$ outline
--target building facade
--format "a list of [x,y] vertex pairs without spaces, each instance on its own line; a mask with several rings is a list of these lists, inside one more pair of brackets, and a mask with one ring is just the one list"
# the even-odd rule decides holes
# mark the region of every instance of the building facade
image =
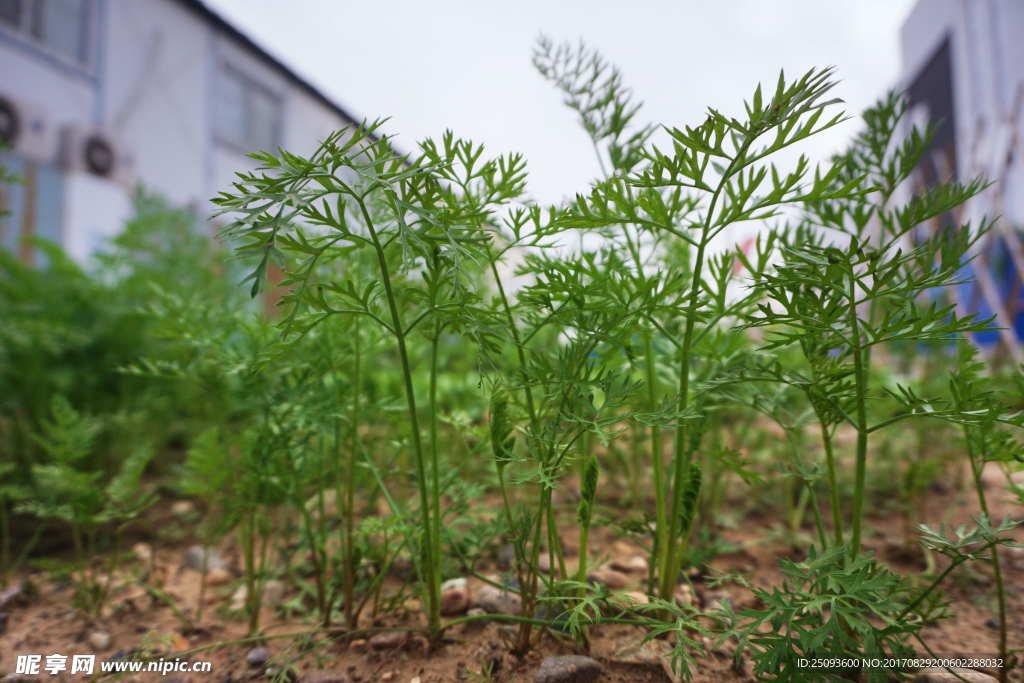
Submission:
[[987,317],[995,315],[997,324],[1005,330],[979,335],[980,344],[998,346],[1017,362],[1024,362],[1021,341],[1024,337],[1024,242],[1021,231],[1024,220],[1024,48],[1024,3],[1019,0],[919,0],[901,29],[902,81],[910,106],[909,121],[920,125],[928,120],[939,123],[938,131],[918,170],[918,187],[925,187],[939,180],[954,178],[965,183],[982,176],[992,184],[964,210],[958,221],[977,225],[983,217],[998,217],[991,231],[979,242],[974,259],[967,269],[976,281],[953,292],[959,306]]
[[1,189],[0,201],[11,213],[0,220],[0,244],[11,250],[25,249],[23,237],[34,234],[60,242],[75,259],[83,261],[121,228],[131,212],[131,194],[138,184],[165,197],[171,204],[190,206],[202,218],[211,212],[210,198],[229,187],[237,172],[255,167],[246,153],[282,147],[299,154],[310,154],[329,133],[354,123],[351,116],[197,0],[0,0],[0,137],[8,146],[0,152],[0,162],[24,181]]

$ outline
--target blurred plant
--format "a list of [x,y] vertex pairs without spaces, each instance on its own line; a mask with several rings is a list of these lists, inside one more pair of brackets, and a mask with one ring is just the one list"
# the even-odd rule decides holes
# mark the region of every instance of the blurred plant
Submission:
[[[44,521],[58,519],[71,525],[79,574],[75,581],[79,604],[90,615],[98,617],[108,597],[119,559],[121,538],[125,528],[156,500],[155,495],[140,483],[142,474],[153,455],[153,448],[140,448],[124,460],[118,473],[102,486],[103,471],[81,470],[83,462],[91,452],[101,425],[97,419],[80,415],[63,396],[54,397],[51,409],[53,418],[43,423],[42,433],[33,436],[47,457],[46,463],[33,466],[33,496],[19,504],[19,511],[32,513]],[[104,581],[96,570],[98,539],[101,532],[108,524],[114,524],[113,540]]]

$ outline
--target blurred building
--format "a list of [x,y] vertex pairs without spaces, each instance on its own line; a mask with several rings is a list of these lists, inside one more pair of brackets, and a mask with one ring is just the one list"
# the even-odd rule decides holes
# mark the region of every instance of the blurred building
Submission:
[[959,306],[987,317],[994,314],[1004,331],[979,335],[979,343],[998,345],[1018,362],[1024,362],[1020,339],[1024,339],[1024,251],[1021,228],[1024,223],[1024,124],[1024,3],[1019,0],[919,0],[902,27],[903,84],[910,104],[910,120],[919,125],[928,119],[942,124],[918,172],[918,185],[922,188],[950,177],[966,182],[981,175],[993,184],[956,219],[977,223],[982,216],[1002,216],[978,247],[976,257],[968,269],[977,281],[953,293]]
[[78,260],[83,260],[121,227],[130,213],[130,196],[137,183],[164,196],[174,205],[190,205],[201,217],[210,214],[209,199],[229,187],[235,173],[255,166],[244,154],[283,147],[300,154],[311,153],[328,134],[353,122],[353,117],[197,0],[0,0],[0,137],[12,147],[0,151],[0,162],[25,182],[1,189],[0,204],[12,212],[0,221],[0,243],[10,249],[21,249],[22,236],[35,234],[58,241]]

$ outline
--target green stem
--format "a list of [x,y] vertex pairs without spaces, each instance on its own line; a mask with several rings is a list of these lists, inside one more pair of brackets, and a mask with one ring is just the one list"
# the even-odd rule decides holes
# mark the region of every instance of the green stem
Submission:
[[[664,578],[664,569],[667,565],[666,553],[668,546],[666,539],[668,528],[666,502],[666,490],[660,426],[651,425],[651,437],[652,457],[656,513],[655,539],[654,544],[657,556],[651,558],[651,566],[662,567],[662,578]],[[648,398],[649,408],[652,412],[657,410],[657,394],[655,356],[652,336],[647,333],[644,337]]]
[[346,624],[350,629],[357,626],[358,614],[355,610],[354,588],[356,567],[354,563],[355,491],[355,480],[358,445],[358,429],[360,417],[361,373],[361,348],[360,323],[357,316],[355,323],[354,338],[354,370],[353,383],[352,432],[347,487],[347,498],[345,506],[345,559],[344,591]]
[[854,501],[851,546],[851,557],[855,558],[859,555],[861,547],[863,507],[865,491],[867,450],[868,442],[866,403],[867,376],[862,357],[862,349],[860,344],[859,321],[856,308],[855,282],[851,273],[850,278],[851,295],[850,300],[851,336],[853,341],[854,371],[857,417],[857,435]]
[[[435,602],[440,603],[440,593],[439,589],[441,573],[441,498],[440,471],[438,453],[437,418],[437,381],[439,340],[442,326],[437,320],[431,345],[429,392],[430,414],[429,434],[432,472],[433,502],[433,511],[434,523],[432,545],[434,553],[435,575],[438,579],[430,588],[438,593],[434,598]],[[435,267],[437,257],[435,251]]]
[[392,286],[390,273],[385,254],[378,237],[372,220],[364,202],[359,200],[360,205],[378,260],[387,301],[392,320],[393,331],[397,344],[402,368],[407,401],[416,471],[420,498],[420,506],[427,538],[424,561],[425,565],[425,579],[428,585],[428,603],[427,607],[428,631],[432,640],[438,637],[441,628],[438,598],[438,592],[436,588],[439,584],[434,562],[435,549],[431,547],[432,530],[428,489],[428,482],[420,433],[411,370],[402,320]]
[[[679,400],[677,408],[680,413],[689,407],[689,379],[692,349],[705,255],[716,207],[721,194],[738,162],[744,158],[756,135],[751,135],[740,147],[722,177],[712,196],[703,225],[692,274],[688,302],[685,310],[686,320],[685,331],[679,353]],[[676,560],[677,536],[680,522],[677,512],[680,508],[686,469],[690,465],[686,450],[686,429],[681,425],[676,427],[673,447],[674,471],[672,498],[673,516],[668,520],[669,528],[661,571],[661,598],[669,601],[673,599],[677,569],[673,572]]]
[[[998,552],[998,545],[994,544],[989,548],[992,554],[993,572],[993,577],[996,587],[1000,626],[999,633],[999,652],[1002,659],[1007,661],[1007,619],[1005,595]],[[972,472],[981,509],[984,514],[990,519],[989,511],[982,481],[982,473],[985,461],[985,452],[978,457],[971,453],[971,462]],[[1000,683],[1006,683],[1008,668],[1004,666],[1000,668]],[[969,448],[969,453],[973,450]]]
[[0,498],[0,588],[6,588],[9,580],[10,560],[10,528],[7,501]]
[[826,423],[819,416],[819,422],[826,459],[827,473],[833,530],[833,535],[836,545],[843,545],[843,538],[842,521],[836,464],[832,446],[832,440],[831,433]]

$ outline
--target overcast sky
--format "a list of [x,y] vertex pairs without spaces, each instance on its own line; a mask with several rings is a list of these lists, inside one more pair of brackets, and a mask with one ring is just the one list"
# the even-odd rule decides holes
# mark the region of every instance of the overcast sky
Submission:
[[[813,67],[835,66],[841,82],[833,93],[845,100],[848,113],[857,114],[898,81],[900,68],[899,29],[916,0],[742,0],[657,2],[592,0],[564,2],[413,1],[259,0],[205,0],[208,5],[358,118],[392,116],[386,131],[399,136],[395,144],[408,152],[424,137],[439,138],[446,128],[485,145],[491,154],[519,151],[528,159],[530,193],[542,202],[555,202],[583,190],[600,171],[589,140],[571,111],[561,104],[561,94],[538,75],[530,62],[536,39],[542,32],[557,42],[583,40],[619,67],[638,99],[645,102],[638,119],[676,127],[699,124],[708,105],[735,115],[760,81],[774,89],[780,67],[792,78]],[[856,118],[801,149],[815,162],[838,150],[860,125]]]

